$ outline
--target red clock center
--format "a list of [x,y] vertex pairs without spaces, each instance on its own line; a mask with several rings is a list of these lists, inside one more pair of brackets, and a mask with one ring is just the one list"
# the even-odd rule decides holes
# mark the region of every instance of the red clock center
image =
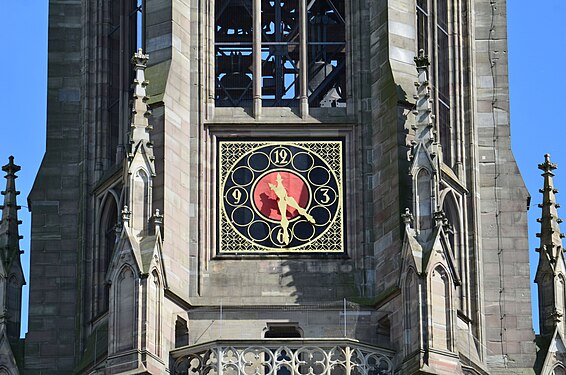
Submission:
[[[281,220],[281,215],[279,211],[278,202],[282,199],[287,199],[287,197],[294,199],[301,208],[305,208],[309,201],[309,191],[304,181],[297,175],[288,171],[275,171],[265,175],[258,181],[253,193],[253,201],[258,210],[266,217],[273,220]],[[299,215],[298,211],[287,203],[286,208],[286,215],[289,220]],[[278,188],[279,194],[274,191],[272,187],[277,187],[280,182],[283,188]],[[281,177],[279,183],[277,176]]]

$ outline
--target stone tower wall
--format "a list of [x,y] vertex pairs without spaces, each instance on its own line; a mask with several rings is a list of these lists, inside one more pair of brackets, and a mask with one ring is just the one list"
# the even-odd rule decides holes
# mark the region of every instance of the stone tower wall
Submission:
[[80,338],[80,321],[82,265],[81,248],[82,227],[76,224],[82,222],[81,210],[84,196],[84,186],[80,177],[84,162],[82,151],[83,137],[82,116],[84,92],[83,81],[83,8],[82,1],[51,1],[49,8],[49,29],[48,46],[49,54],[47,116],[47,137],[46,152],[29,199],[32,215],[32,225],[30,285],[29,331],[26,339],[25,362],[25,374],[69,373],[73,368],[77,355],[76,351]]
[[[405,358],[405,311],[400,276],[404,269],[401,254],[405,233],[401,214],[414,203],[409,158],[414,132],[416,38],[414,0],[348,1],[348,80],[351,99],[346,110],[316,108],[307,119],[288,108],[266,108],[258,120],[244,108],[214,108],[214,54],[212,40],[214,16],[213,2],[147,1],[145,12],[149,87],[156,173],[153,186],[153,207],[163,211],[163,264],[167,280],[163,320],[164,361],[169,360],[166,351],[174,347],[176,316],[188,318],[191,345],[217,339],[261,339],[268,323],[297,323],[308,338],[345,336],[390,347],[398,353],[395,364],[400,367]],[[30,332],[26,341],[26,369],[31,373],[68,373],[76,366],[107,318],[95,314],[100,297],[92,293],[94,276],[90,262],[96,261],[97,192],[104,190],[108,181],[121,180],[120,165],[100,157],[106,136],[103,116],[108,79],[103,73],[108,50],[104,44],[105,1],[50,1],[47,150],[31,196],[32,223]],[[504,2],[457,1],[470,27],[463,37],[464,53],[473,69],[464,72],[464,131],[460,137],[465,161],[461,171],[444,170],[441,175],[461,182],[466,193],[467,247],[469,259],[470,316],[460,316],[454,307],[453,332],[459,323],[470,333],[454,335],[459,342],[479,348],[477,356],[459,353],[478,367],[503,374],[514,369],[527,373],[535,359],[531,323],[525,212],[527,195],[509,146],[508,93]],[[344,137],[346,146],[347,214],[347,256],[216,256],[216,224],[219,200],[217,188],[217,139],[270,138],[284,134],[290,137]],[[343,328],[342,301],[347,298],[347,309],[357,309]],[[431,315],[445,312],[434,305]],[[130,113],[125,103],[121,116]]]
[[477,166],[474,175],[474,192],[478,195],[476,211],[478,215],[476,225],[477,246],[482,248],[477,260],[483,265],[479,271],[483,279],[482,286],[485,321],[486,361],[494,373],[509,373],[507,368],[531,368],[534,363],[534,336],[532,328],[530,297],[529,253],[527,233],[527,208],[529,196],[510,148],[509,99],[506,15],[506,1],[474,1],[469,8],[470,19],[473,23],[473,41],[469,47],[475,68],[471,78],[475,88],[472,100],[474,131],[470,136],[477,148],[470,147],[469,151]]

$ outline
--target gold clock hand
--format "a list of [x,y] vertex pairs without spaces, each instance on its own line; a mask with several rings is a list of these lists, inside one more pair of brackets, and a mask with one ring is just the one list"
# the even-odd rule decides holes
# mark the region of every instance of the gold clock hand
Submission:
[[288,232],[288,220],[286,216],[286,209],[287,205],[285,201],[283,200],[279,200],[278,202],[278,206],[280,211],[281,217],[280,223],[282,228],[282,242],[286,245],[288,245],[290,241],[289,239]]
[[288,227],[288,220],[286,216],[287,202],[286,200],[287,194],[285,187],[282,184],[282,178],[278,172],[276,179],[278,185],[268,184],[271,190],[273,190],[279,199],[277,202],[281,217],[280,221],[282,229],[282,240],[285,245],[288,245],[290,241],[289,238],[287,229]]
[[316,224],[316,223],[313,217],[309,214],[307,212],[304,208],[300,207],[299,205],[293,197],[287,196],[285,199],[288,205],[294,208],[312,224]]
[[[286,190],[282,183],[282,179],[279,173],[278,173],[276,178],[277,184],[276,186],[269,183],[270,188],[275,192],[280,202],[284,201],[290,206],[294,208],[298,211],[300,215],[304,216],[310,223],[314,224],[316,223],[313,217],[309,214],[307,212],[304,208],[300,207],[296,200],[292,197],[288,195]],[[283,212],[280,211],[282,216],[284,216]]]

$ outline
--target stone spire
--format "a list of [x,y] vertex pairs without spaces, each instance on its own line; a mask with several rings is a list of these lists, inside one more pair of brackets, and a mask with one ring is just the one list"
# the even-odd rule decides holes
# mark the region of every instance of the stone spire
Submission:
[[132,63],[134,67],[135,76],[133,84],[133,96],[132,113],[130,127],[130,140],[132,147],[132,152],[139,147],[140,142],[144,144],[147,148],[146,152],[153,157],[152,145],[149,134],[152,128],[148,121],[148,117],[151,113],[147,105],[148,98],[146,92],[146,87],[148,83],[145,79],[145,70],[149,56],[139,49],[132,58]]
[[4,165],[2,169],[6,174],[6,189],[0,193],[4,196],[4,203],[0,208],[2,212],[0,223],[0,256],[2,261],[6,268],[9,268],[9,264],[13,261],[14,257],[20,253],[19,240],[23,237],[19,235],[18,225],[22,223],[18,219],[18,211],[21,207],[17,205],[16,198],[20,193],[15,186],[16,173],[22,168],[14,163],[14,157],[10,155],[8,164]]
[[557,168],[557,164],[550,162],[550,155],[546,153],[544,163],[538,165],[538,168],[543,171],[542,175],[544,178],[544,187],[538,191],[543,194],[543,198],[542,203],[538,205],[542,210],[542,217],[536,220],[541,224],[541,232],[536,234],[540,239],[540,246],[536,251],[541,252],[541,256],[546,255],[551,263],[555,263],[558,257],[563,257],[562,239],[565,235],[560,232],[559,224],[563,221],[558,216],[557,209],[559,205],[556,201],[556,195],[559,191],[554,188],[553,179],[554,175],[553,171]]
[[541,232],[536,234],[540,239],[540,247],[536,250],[540,255],[534,282],[538,284],[540,335],[549,337],[555,334],[556,329],[562,330],[564,313],[566,309],[564,295],[564,277],[566,277],[566,266],[563,254],[562,241],[563,236],[560,232],[559,223],[562,221],[558,218],[557,209],[558,205],[555,196],[558,191],[554,187],[553,178],[556,165],[550,161],[550,156],[546,154],[544,163],[537,166],[543,171],[544,185],[540,191],[543,195],[543,200],[539,206],[542,210],[542,217],[536,220],[541,224]]

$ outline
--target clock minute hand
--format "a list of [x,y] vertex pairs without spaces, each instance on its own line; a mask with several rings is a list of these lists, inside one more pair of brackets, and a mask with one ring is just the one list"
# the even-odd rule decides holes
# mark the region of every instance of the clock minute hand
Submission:
[[[276,178],[277,186],[269,184],[270,188],[275,192],[278,197],[280,201],[285,201],[290,207],[294,208],[312,224],[316,224],[314,218],[309,214],[307,212],[304,208],[300,207],[295,198],[289,196],[285,188],[282,183],[282,179],[279,173],[278,173]],[[283,213],[280,214],[283,216]]]
[[287,204],[292,207],[296,209],[299,213],[307,219],[307,221],[313,224],[317,224],[316,223],[313,217],[309,214],[307,212],[304,208],[300,207],[299,205],[293,197],[287,196],[286,199]]
[[286,216],[287,204],[287,199],[286,201],[287,193],[285,188],[282,184],[282,178],[278,172],[276,180],[278,185],[268,184],[271,190],[274,191],[278,198],[279,198],[277,202],[281,217],[280,221],[282,229],[282,242],[286,245],[288,245],[290,241],[287,229],[288,227],[288,220]]

